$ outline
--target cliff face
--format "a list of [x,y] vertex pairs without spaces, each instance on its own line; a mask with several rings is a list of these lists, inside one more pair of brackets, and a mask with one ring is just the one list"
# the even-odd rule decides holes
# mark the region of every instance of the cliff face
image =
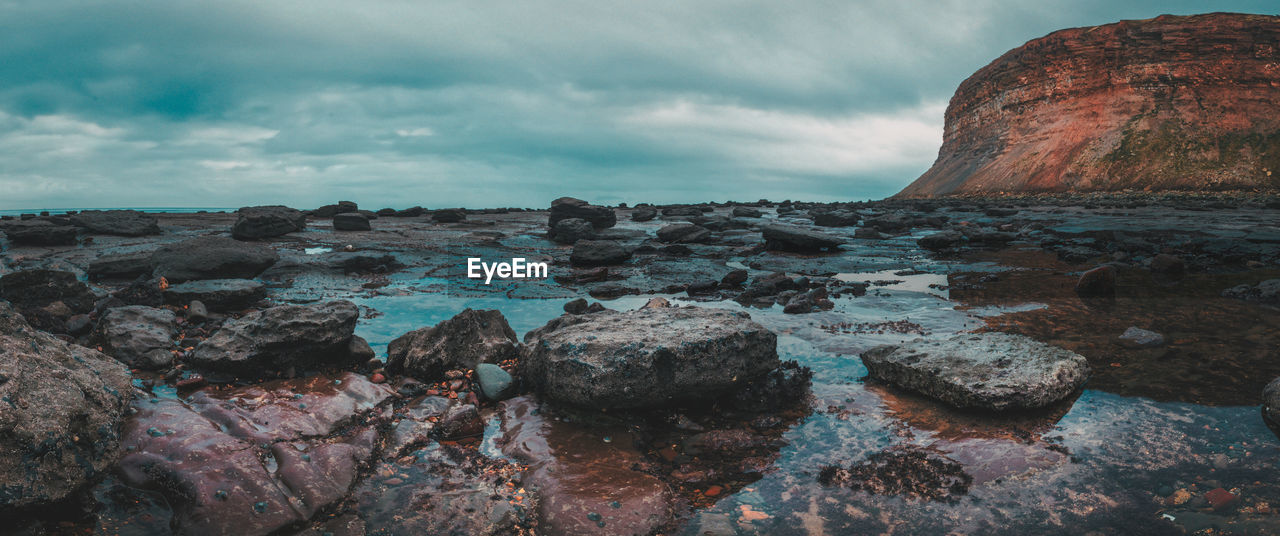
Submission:
[[962,82],[946,110],[943,144],[934,166],[900,193],[898,197],[1067,191],[1280,189],[1280,17],[1218,13],[1193,16],[1171,16],[1059,31],[1010,51]]

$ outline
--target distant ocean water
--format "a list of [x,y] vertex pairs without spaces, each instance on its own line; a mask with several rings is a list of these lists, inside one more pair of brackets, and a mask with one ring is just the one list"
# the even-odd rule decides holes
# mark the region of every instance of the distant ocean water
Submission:
[[0,209],[0,216],[6,215],[17,216],[21,214],[39,214],[46,211],[52,215],[64,214],[69,211],[102,210],[134,210],[151,213],[194,213],[202,211],[211,212],[234,212],[238,208],[214,207],[123,207],[119,208],[44,208],[22,209]]

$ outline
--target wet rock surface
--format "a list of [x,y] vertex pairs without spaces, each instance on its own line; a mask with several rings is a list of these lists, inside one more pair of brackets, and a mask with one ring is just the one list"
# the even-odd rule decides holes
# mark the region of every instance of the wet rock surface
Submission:
[[528,334],[522,352],[522,377],[550,398],[587,406],[620,408],[664,405],[672,400],[715,396],[778,366],[775,335],[743,313],[693,307],[644,308],[625,312],[605,311],[597,314],[563,316]]
[[136,236],[155,235],[161,232],[156,216],[138,211],[130,210],[109,210],[105,211],[87,210],[70,216],[70,222],[74,225],[84,229],[87,233],[94,234],[129,236]]
[[129,374],[123,365],[103,354],[81,346],[66,343],[33,328],[8,303],[0,302],[0,398],[5,407],[0,413],[0,513],[49,504],[66,499],[75,492],[111,471],[121,452],[121,430],[129,400]]
[[236,241],[229,238],[214,236],[204,236],[162,246],[153,253],[152,262],[155,267],[155,275],[164,277],[173,282],[204,279],[254,278],[277,261],[279,256],[273,249],[261,245]]
[[168,286],[163,292],[165,302],[174,305],[184,305],[194,301],[201,301],[209,310],[220,311],[242,310],[262,300],[267,295],[266,286],[257,281],[242,279],[213,279],[191,281]]
[[151,369],[166,368],[174,359],[177,317],[172,311],[144,306],[126,306],[109,309],[100,318],[93,338],[104,352],[132,368]]
[[958,336],[944,341],[917,340],[900,345],[878,347],[860,354],[871,378],[933,397],[959,407],[988,409],[997,411],[1031,409],[1047,406],[1069,395],[1081,386],[1089,376],[1087,359],[1069,351],[1040,343],[1023,336],[1000,333],[982,333]]
[[388,347],[388,367],[419,379],[429,381],[443,377],[445,372],[452,369],[475,369],[479,363],[496,364],[515,357],[517,340],[515,333],[499,311],[467,309],[457,315],[437,325],[416,330],[391,341]]
[[196,347],[185,362],[193,366],[253,377],[270,376],[289,369],[333,365],[351,364],[354,360],[349,350],[359,312],[353,304],[347,301],[334,301],[310,306],[279,306],[257,311],[224,323],[220,329]]
[[295,209],[283,206],[269,206],[245,207],[237,211],[238,218],[231,230],[233,238],[243,240],[253,240],[276,237],[303,230],[306,225],[306,215]]

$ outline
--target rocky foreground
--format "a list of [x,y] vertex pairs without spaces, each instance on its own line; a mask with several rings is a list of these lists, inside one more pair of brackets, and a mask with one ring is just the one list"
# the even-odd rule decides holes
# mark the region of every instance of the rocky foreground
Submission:
[[[146,214],[127,210],[4,218],[0,279],[0,393],[0,516],[20,533],[187,534],[809,534],[863,532],[1133,532],[1268,532],[1280,527],[1280,486],[1264,476],[1280,459],[1280,444],[1265,426],[1280,424],[1280,314],[1280,199],[1259,194],[1143,195],[823,203],[782,202],[610,207],[562,197],[545,210],[385,209],[373,212],[347,201],[308,211],[276,206],[250,207],[231,214]],[[465,277],[466,258],[547,262],[549,278],[484,282]]]

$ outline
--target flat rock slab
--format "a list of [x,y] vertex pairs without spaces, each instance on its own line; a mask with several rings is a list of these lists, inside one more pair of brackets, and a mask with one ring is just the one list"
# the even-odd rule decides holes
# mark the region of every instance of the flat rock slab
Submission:
[[724,393],[746,381],[765,374],[779,366],[776,350],[776,335],[750,319],[746,313],[699,307],[646,308],[622,313],[608,310],[593,314],[561,316],[527,335],[522,351],[524,377],[550,398],[591,407],[639,407],[664,405],[672,401],[713,397]]
[[205,279],[254,278],[279,260],[279,255],[271,248],[257,244],[241,242],[229,238],[216,236],[204,236],[162,246],[153,253],[152,262],[155,267],[155,275],[165,277],[171,282]]
[[195,300],[202,302],[211,311],[230,311],[248,308],[266,297],[266,287],[260,282],[243,279],[215,279],[192,281],[173,285],[163,291],[165,302],[174,305],[185,305]]
[[100,211],[92,210],[81,212],[70,217],[70,221],[76,226],[83,228],[91,234],[100,234],[124,236],[140,236],[160,234],[157,218],[153,215],[133,210],[114,210]]
[[226,392],[198,391],[185,400],[140,398],[124,434],[129,453],[120,462],[120,471],[129,485],[159,490],[174,509],[174,530],[181,534],[267,534],[313,517],[320,509],[346,496],[358,477],[360,465],[368,461],[376,449],[377,433],[373,428],[359,425],[358,417],[367,414],[393,394],[388,387],[371,383],[359,375],[349,373],[264,384]]
[[350,344],[360,311],[350,302],[340,300],[307,306],[290,305],[274,307],[250,313],[240,318],[228,321],[210,337],[198,345],[187,361],[191,365],[248,376],[268,376],[295,366],[344,365],[354,362]]
[[900,345],[880,346],[863,353],[861,357],[871,378],[905,389],[917,392],[961,408],[975,408],[999,411],[1041,408],[1065,398],[1081,386],[1091,372],[1084,357],[1064,349],[1038,342],[1025,336],[1002,333],[961,334],[948,340],[918,340]]
[[0,414],[0,511],[46,504],[62,500],[109,470],[121,452],[120,432],[130,397],[130,377],[124,365],[97,351],[64,342],[48,334],[35,330],[6,303],[0,302],[0,395],[4,409]]
[[762,233],[767,249],[807,253],[836,250],[843,241],[839,238],[807,228],[798,226],[781,224],[770,224],[762,227]]

